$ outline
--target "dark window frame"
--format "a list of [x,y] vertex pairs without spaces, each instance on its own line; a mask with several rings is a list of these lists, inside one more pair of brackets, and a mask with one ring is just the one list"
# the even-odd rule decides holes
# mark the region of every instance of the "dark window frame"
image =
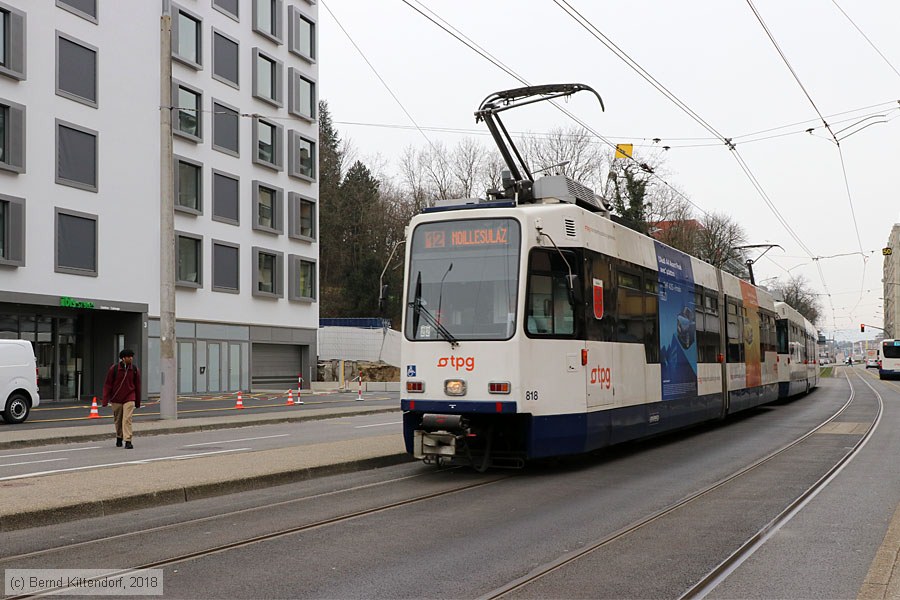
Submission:
[[[176,260],[175,279],[176,287],[199,289],[203,287],[203,236],[197,234],[175,230],[176,244]],[[195,242],[197,267],[197,281],[193,281],[180,278],[180,272],[179,263],[181,255],[181,248],[180,239],[191,239]]]
[[26,267],[25,256],[26,242],[26,199],[0,193],[0,208],[4,213],[4,219],[0,224],[3,229],[0,239],[0,266],[9,267]]
[[[240,197],[240,177],[231,173],[215,169],[211,169],[211,202],[212,206],[211,215],[212,220],[239,226],[240,224],[240,210],[241,206]],[[235,219],[217,213],[216,205],[218,196],[216,183],[217,177],[232,180],[235,184],[236,194],[235,203],[237,218]]]
[[[236,89],[240,89],[240,40],[237,39],[216,28],[212,28],[211,39],[211,74],[212,78],[218,81]],[[217,61],[216,44],[216,39],[221,39],[234,45],[234,71],[235,79],[230,79],[228,74],[223,74],[218,71],[222,68],[222,60]]]
[[[98,277],[99,273],[99,215],[92,214],[56,207],[54,213],[54,272],[68,274],[83,276]],[[94,223],[93,269],[87,269],[65,265],[61,265],[59,261],[60,253],[60,216],[63,216],[88,220]]]
[[[288,258],[288,264],[289,272],[288,279],[289,283],[288,296],[288,300],[296,302],[311,303],[317,301],[317,288],[318,282],[317,263],[316,259],[298,255],[290,254]],[[305,264],[309,266],[311,283],[310,281],[311,295],[307,296],[299,294],[297,289],[299,284],[302,269]]]
[[[240,244],[215,239],[211,239],[211,262],[212,278],[211,291],[218,292],[236,294],[240,294]],[[234,249],[236,251],[235,270],[235,279],[237,286],[236,288],[226,287],[216,283],[216,268],[217,264],[216,251],[217,246]]]
[[[192,142],[198,143],[203,141],[204,128],[203,125],[203,90],[180,80],[172,79],[172,105],[174,109],[172,112],[172,128],[173,134],[179,137]],[[181,129],[180,126],[180,116],[181,112],[179,94],[181,88],[195,95],[198,99],[196,112],[195,114],[197,126],[197,135],[192,134]]]
[[[174,175],[173,179],[174,191],[174,209],[178,212],[186,213],[194,215],[202,215],[204,211],[203,193],[204,185],[204,171],[202,162],[184,156],[174,155]],[[189,165],[195,168],[197,173],[197,178],[196,207],[187,206],[179,203],[181,184],[181,173],[179,168],[181,164]]]
[[95,24],[99,24],[98,17],[98,4],[97,0],[93,0],[93,13],[83,11],[81,8],[71,5],[65,0],[56,0],[56,6],[86,20]]
[[[56,156],[55,183],[83,190],[97,193],[99,190],[99,171],[100,155],[99,133],[100,132],[56,118],[55,123]],[[94,139],[94,160],[93,177],[94,181],[93,185],[74,179],[65,178],[60,175],[60,151],[61,142],[60,129],[65,128],[74,131],[92,136]]]
[[[172,59],[198,71],[203,70],[203,18],[199,15],[179,5],[173,3],[171,6],[172,24]],[[183,56],[178,53],[179,40],[181,24],[179,18],[182,14],[189,19],[195,22],[195,31],[196,35],[195,52],[197,56],[197,61],[192,60],[190,57]]]
[[[63,32],[57,30],[55,34],[55,91],[56,95],[63,97],[94,108],[99,108],[99,73],[100,69],[99,60],[99,48]],[[83,96],[75,92],[64,89],[61,85],[60,77],[62,71],[60,67],[61,57],[60,52],[61,44],[61,40],[92,53],[94,57],[93,72],[94,83],[93,88],[93,97]]]

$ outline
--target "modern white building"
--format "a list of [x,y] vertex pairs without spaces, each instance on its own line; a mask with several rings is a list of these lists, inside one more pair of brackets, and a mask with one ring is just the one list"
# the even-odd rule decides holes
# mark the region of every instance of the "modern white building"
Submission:
[[883,297],[884,335],[887,339],[900,337],[900,301],[900,223],[895,223],[892,228],[886,246],[883,250],[884,257],[883,268]]
[[[38,359],[41,400],[87,397],[101,393],[104,373],[122,347],[133,348],[144,371],[145,397],[159,392],[160,236],[161,110],[172,113],[176,248],[176,331],[179,394],[271,388],[286,389],[302,375],[307,386],[316,361],[317,299],[317,4],[311,0],[0,0],[0,337],[32,340]],[[161,82],[170,77],[161,70],[161,15],[169,10],[172,24],[172,105],[160,107]]]

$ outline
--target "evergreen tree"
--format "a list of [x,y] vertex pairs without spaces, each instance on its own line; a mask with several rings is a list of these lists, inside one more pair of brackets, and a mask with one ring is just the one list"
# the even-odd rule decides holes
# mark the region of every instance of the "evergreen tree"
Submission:
[[319,104],[319,178],[319,233],[320,255],[319,259],[320,295],[320,317],[333,317],[344,316],[341,312],[343,284],[342,273],[344,269],[342,247],[342,205],[340,188],[341,184],[341,167],[343,156],[340,139],[333,125],[327,101],[321,100]]

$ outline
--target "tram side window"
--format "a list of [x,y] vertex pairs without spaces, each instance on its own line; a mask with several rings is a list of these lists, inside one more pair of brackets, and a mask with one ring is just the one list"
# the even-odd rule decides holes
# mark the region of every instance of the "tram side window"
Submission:
[[744,321],[742,312],[743,308],[739,306],[733,301],[727,301],[727,361],[734,363],[744,362],[744,354],[743,331]]
[[659,363],[659,330],[658,326],[659,320],[659,301],[658,276],[656,272],[644,272],[644,304],[645,332],[644,341],[647,364]]
[[643,296],[641,289],[641,279],[639,275],[625,272],[617,271],[617,319],[616,342],[644,343],[645,339]]
[[[609,258],[591,252],[588,267],[589,272],[586,278],[586,287],[587,339],[595,341],[614,341],[616,328],[615,287]],[[602,304],[598,305],[598,300],[595,296],[595,292],[599,293],[599,290],[595,290],[595,279],[602,288]],[[597,314],[603,315],[600,319],[595,318]]]
[[785,319],[776,319],[777,354],[788,354],[789,343],[788,342],[788,321]]
[[[533,335],[573,337],[575,330],[575,313],[570,303],[566,284],[567,266],[557,251],[533,250],[530,256],[528,287],[528,294],[526,302],[526,332]],[[572,255],[567,257],[569,263],[573,268],[577,268],[578,263]]]
[[717,362],[719,352],[720,336],[720,327],[717,307],[718,299],[702,291],[697,293],[696,301],[697,325],[698,363],[712,363]]

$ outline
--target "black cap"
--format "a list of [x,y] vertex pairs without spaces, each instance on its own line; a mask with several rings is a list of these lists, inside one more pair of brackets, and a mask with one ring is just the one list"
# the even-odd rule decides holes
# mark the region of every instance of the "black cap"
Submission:
[[119,358],[132,357],[136,354],[133,350],[127,348],[122,350],[119,354]]

